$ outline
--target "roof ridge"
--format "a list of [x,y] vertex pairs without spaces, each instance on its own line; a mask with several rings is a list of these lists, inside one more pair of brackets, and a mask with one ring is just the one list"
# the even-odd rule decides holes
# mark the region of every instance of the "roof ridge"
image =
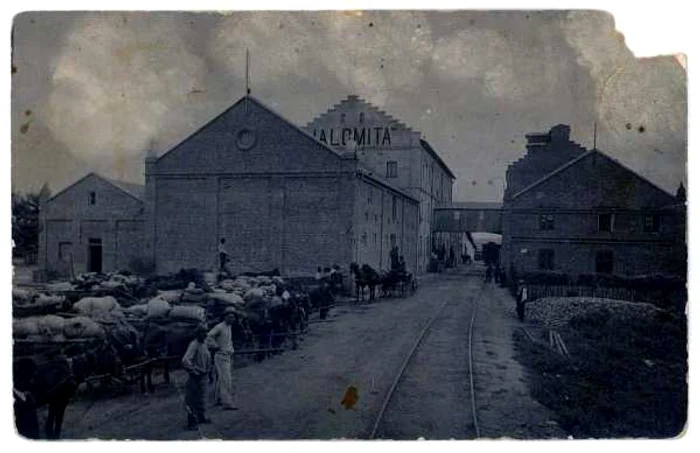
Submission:
[[78,179],[61,190],[47,200],[46,201],[51,201],[67,191],[72,188],[76,186],[85,180],[92,176],[97,178],[109,184],[114,187],[118,190],[135,199],[141,202],[144,202],[141,198],[125,189],[125,188],[120,186],[118,182],[99,173],[95,171],[90,171],[90,172]]
[[195,130],[182,140],[156,159],[159,161],[177,149],[193,137],[201,132],[207,127],[231,111],[244,101],[251,101],[256,105],[265,111],[279,119],[286,124],[321,146],[335,155],[342,158],[342,155],[328,145],[320,141],[301,127],[295,124],[273,109],[269,107],[252,95],[244,95],[233,104]]
[[673,195],[650,181],[646,178],[628,167],[616,159],[599,150],[594,148],[585,152],[564,164],[515,193],[510,199],[514,199],[531,190],[535,187],[541,184],[557,174],[569,168],[585,158],[593,154],[597,154],[609,160],[618,165],[638,178],[656,189],[673,198]]

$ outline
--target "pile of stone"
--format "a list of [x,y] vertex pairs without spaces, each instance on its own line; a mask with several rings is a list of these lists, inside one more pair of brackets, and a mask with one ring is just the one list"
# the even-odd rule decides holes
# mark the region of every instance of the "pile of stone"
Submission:
[[[573,318],[596,312],[603,312],[623,321],[627,319],[650,317],[657,315],[662,310],[649,303],[631,302],[610,299],[581,297],[571,297],[567,298],[545,298],[526,303],[526,320],[551,328],[561,328],[567,326]],[[515,312],[515,303],[508,307],[513,316],[517,316]]]

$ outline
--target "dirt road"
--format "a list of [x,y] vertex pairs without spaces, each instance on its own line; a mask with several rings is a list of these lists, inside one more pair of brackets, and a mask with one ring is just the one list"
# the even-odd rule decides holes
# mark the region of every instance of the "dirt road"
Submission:
[[[208,410],[213,423],[201,426],[201,431],[186,431],[182,392],[185,376],[177,373],[174,385],[159,385],[155,394],[148,396],[133,394],[94,402],[80,401],[70,406],[66,415],[64,438],[174,439],[218,438],[231,439],[305,439],[368,438],[392,382],[427,321],[440,312],[399,384],[377,433],[380,438],[413,439],[475,438],[476,433],[471,413],[468,359],[468,331],[475,293],[482,284],[480,277],[463,273],[426,276],[415,296],[333,309],[329,321],[315,321],[297,350],[289,350],[268,360],[235,371],[238,411],[223,411],[214,407]],[[522,370],[514,358],[511,334],[517,323],[505,309],[504,292],[492,285],[487,285],[479,298],[474,340],[476,402],[482,437],[540,438],[563,435],[550,421],[548,412],[528,395],[522,376]],[[359,399],[349,410],[340,404],[349,386],[357,387]]]

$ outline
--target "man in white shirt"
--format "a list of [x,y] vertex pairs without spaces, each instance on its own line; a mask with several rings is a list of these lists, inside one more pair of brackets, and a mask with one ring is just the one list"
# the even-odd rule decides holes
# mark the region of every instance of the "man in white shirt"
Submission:
[[232,370],[232,357],[234,352],[231,327],[235,321],[235,313],[234,308],[230,307],[226,309],[224,321],[218,324],[208,333],[206,341],[208,347],[214,351],[214,361],[216,373],[215,393],[216,405],[222,405],[225,410],[237,410],[234,404],[232,386],[233,381]]

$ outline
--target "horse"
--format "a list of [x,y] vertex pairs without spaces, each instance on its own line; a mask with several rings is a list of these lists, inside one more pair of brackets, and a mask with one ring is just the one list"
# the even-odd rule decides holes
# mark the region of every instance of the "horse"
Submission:
[[363,300],[364,296],[364,288],[368,286],[368,283],[364,279],[361,269],[357,263],[354,262],[349,265],[352,274],[353,274],[355,282],[355,286],[356,300],[359,301]]
[[48,405],[48,413],[44,428],[46,439],[56,440],[60,437],[65,411],[81,383],[85,382],[92,375],[104,373],[119,376],[123,374],[123,369],[114,349],[106,338],[94,348],[78,354],[71,354],[72,351],[47,353],[21,357],[17,361],[18,368],[30,369],[30,373],[15,374],[15,388],[22,388],[30,394],[34,402],[36,408]]
[[356,296],[358,301],[362,301],[364,297],[364,287],[368,288],[370,301],[374,301],[376,297],[376,287],[382,284],[382,278],[372,267],[367,264],[360,266],[356,263],[351,263],[350,268],[355,278]]
[[397,271],[392,270],[383,273],[381,277],[381,289],[383,297],[393,297],[399,286],[401,278]]

